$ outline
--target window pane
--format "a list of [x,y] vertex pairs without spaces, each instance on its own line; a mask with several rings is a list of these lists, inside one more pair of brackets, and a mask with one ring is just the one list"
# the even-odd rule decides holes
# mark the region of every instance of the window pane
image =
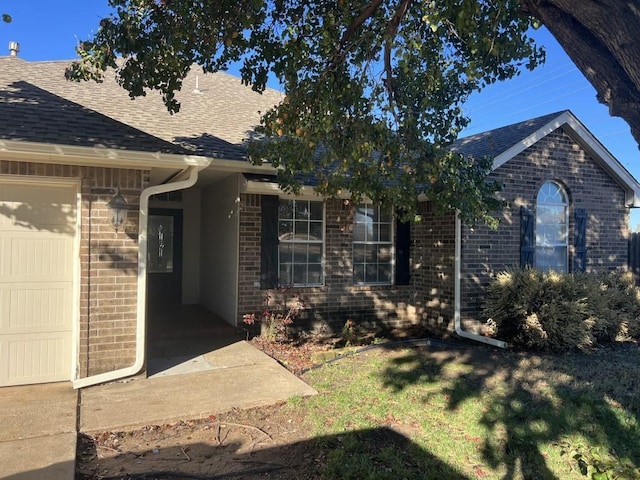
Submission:
[[323,203],[321,202],[309,202],[310,204],[310,219],[313,220],[322,221],[323,219]]
[[295,221],[294,226],[294,238],[297,240],[309,240],[309,223],[305,221]]
[[391,258],[391,249],[386,246],[382,246],[384,247],[380,247],[377,253],[377,258],[378,262],[390,262]]
[[293,256],[293,245],[291,244],[282,244],[282,242],[279,246],[279,255],[280,261],[281,263],[286,262],[291,262],[293,259],[292,254]]
[[150,215],[148,229],[148,271],[151,273],[169,273],[173,272],[173,230],[174,226],[173,221],[173,216],[157,215]]
[[364,242],[366,239],[366,224],[362,223],[356,223],[354,224],[353,233],[353,241],[356,242]]
[[377,249],[378,248],[373,245],[365,245],[365,262],[371,263],[375,263],[377,260]]
[[307,272],[307,264],[294,264],[293,283],[296,284],[304,284],[308,283],[306,274]]
[[322,259],[322,244],[312,244],[308,246],[308,262],[311,263],[320,264]]
[[295,219],[305,220],[309,220],[310,216],[309,205],[309,201],[301,201],[297,200],[299,201],[295,201]]
[[318,285],[322,284],[322,266],[319,264],[314,264],[310,263],[308,269],[308,283],[311,284],[318,284]]
[[385,223],[391,223],[391,213],[390,209],[385,208],[383,209],[379,209],[379,221]]
[[566,266],[567,260],[566,247],[562,246],[560,247],[540,247],[536,248],[536,266],[543,270],[553,270],[559,272],[566,272]]
[[293,201],[284,200],[280,200],[279,209],[279,219],[292,219],[293,217]]
[[356,264],[355,266],[354,264],[354,282],[357,283],[363,283],[365,282],[364,271],[364,265],[360,264]]
[[293,262],[297,264],[306,264],[308,259],[307,252],[307,243],[297,243],[293,245]]
[[378,282],[383,283],[390,283],[391,281],[391,269],[389,264],[380,264],[378,267]]
[[286,263],[280,262],[279,279],[279,283],[282,285],[291,285],[293,282],[293,264],[285,262]]
[[353,248],[353,258],[354,264],[359,264],[364,263],[365,259],[365,246],[363,245],[354,245]]
[[279,230],[278,234],[280,240],[285,240],[285,241],[293,239],[293,221],[284,221],[280,220],[279,223]]
[[323,223],[321,222],[311,222],[309,226],[309,235],[310,235],[309,239],[313,241],[321,241],[323,238]]
[[391,242],[391,228],[390,224],[381,224],[380,226],[379,241],[384,242]]
[[374,264],[367,264],[365,267],[365,281],[369,283],[373,283],[377,282],[377,266]]

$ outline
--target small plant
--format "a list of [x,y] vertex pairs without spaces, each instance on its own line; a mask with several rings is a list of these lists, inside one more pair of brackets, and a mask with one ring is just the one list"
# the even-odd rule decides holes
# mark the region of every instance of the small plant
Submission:
[[341,338],[345,346],[350,346],[357,345],[361,344],[361,336],[359,328],[353,320],[348,319],[345,323],[342,329],[341,334]]
[[571,456],[575,460],[582,475],[593,480],[636,480],[640,479],[640,469],[618,458],[614,453],[598,447],[586,448],[582,445],[572,445],[566,441],[560,444],[562,454]]
[[[250,313],[243,315],[242,321],[248,325],[260,324],[261,331],[260,336],[267,342],[287,341],[290,337],[288,328],[300,314],[300,310],[304,309],[304,303],[301,297],[297,293],[292,295],[289,301],[282,305],[274,303],[274,295],[269,291],[264,298],[264,310],[259,314]],[[288,289],[286,288],[279,293],[285,294]]]

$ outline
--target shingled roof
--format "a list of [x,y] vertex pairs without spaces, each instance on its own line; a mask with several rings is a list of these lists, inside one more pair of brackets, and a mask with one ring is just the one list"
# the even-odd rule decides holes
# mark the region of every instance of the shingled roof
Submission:
[[279,102],[283,97],[281,93],[268,88],[262,95],[241,84],[239,78],[223,73],[205,74],[198,68],[194,68],[184,81],[183,90],[176,95],[182,106],[179,113],[170,115],[157,92],[150,92],[144,97],[131,99],[126,91],[117,84],[113,75],[107,75],[104,82],[68,82],[63,75],[69,61],[29,62],[17,57],[7,56],[0,59],[0,138],[66,145],[89,146],[149,152],[192,154],[229,160],[243,160],[245,156],[244,140],[251,136],[254,128],[259,122],[260,114]]
[[569,110],[565,110],[524,121],[459,139],[449,147],[454,151],[478,158],[486,156],[493,158],[493,168],[496,169],[552,132],[560,128],[587,152],[595,162],[601,166],[625,190],[627,205],[640,208],[640,184],[631,174],[593,135]]
[[479,158],[487,156],[496,157],[503,153],[507,150],[530,136],[546,125],[551,121],[567,111],[560,111],[491,130],[458,139],[450,146],[451,150],[467,155]]

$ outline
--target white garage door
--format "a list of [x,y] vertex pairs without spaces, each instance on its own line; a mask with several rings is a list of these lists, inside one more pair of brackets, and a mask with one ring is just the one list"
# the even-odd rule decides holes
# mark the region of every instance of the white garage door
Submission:
[[33,183],[17,183],[0,179],[0,386],[50,382],[71,379],[73,312],[74,243],[76,226],[76,188],[67,184]]

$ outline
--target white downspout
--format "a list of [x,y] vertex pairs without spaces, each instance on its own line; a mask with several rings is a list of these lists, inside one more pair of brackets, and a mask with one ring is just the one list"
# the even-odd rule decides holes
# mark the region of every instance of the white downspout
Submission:
[[137,302],[136,337],[136,356],[133,365],[117,370],[79,379],[73,381],[73,388],[77,389],[116,380],[137,374],[144,367],[146,343],[146,285],[147,237],[149,198],[153,195],[186,189],[194,185],[198,178],[198,172],[207,167],[201,166],[196,167],[192,166],[184,170],[190,175],[187,179],[165,184],[148,187],[141,192],[139,210],[139,240],[138,255]]
[[484,343],[502,348],[507,348],[507,343],[503,341],[469,332],[462,329],[461,322],[461,242],[462,238],[461,229],[461,221],[457,211],[455,217],[455,249],[454,272],[454,325],[456,333],[461,337]]

